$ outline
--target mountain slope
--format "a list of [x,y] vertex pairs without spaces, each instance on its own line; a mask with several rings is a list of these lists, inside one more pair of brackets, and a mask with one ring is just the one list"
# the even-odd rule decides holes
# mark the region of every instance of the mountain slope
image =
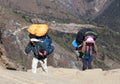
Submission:
[[32,14],[32,17],[40,17],[47,20],[55,20],[61,22],[72,22],[70,21],[74,22],[78,22],[89,19],[93,19],[94,18],[104,11],[107,7],[113,0],[30,0],[32,1],[26,0],[0,0],[2,2],[0,3],[8,6],[8,7],[13,9],[13,11],[31,16]]
[[38,72],[39,73],[35,74],[31,73],[31,71],[26,72],[16,71],[11,71],[0,69],[0,83],[3,84],[9,84],[7,83],[11,84],[15,83],[16,84],[51,84],[49,83],[53,84],[57,84],[55,83],[60,84],[115,84],[113,83],[118,84],[120,83],[120,69],[113,70],[107,71],[102,71],[101,69],[97,69],[84,71],[80,71],[76,69],[69,69],[57,68],[49,67],[48,70],[49,68],[49,73],[47,74],[43,73],[39,67]]
[[105,10],[102,14],[99,15],[95,20],[96,23],[100,25],[107,26],[113,30],[117,32],[120,32],[120,0],[114,0],[110,6],[106,9]]
[[[48,64],[51,65],[52,65],[56,67],[73,68],[76,68],[81,69],[82,65],[82,61],[77,61],[76,57],[72,49],[71,43],[72,41],[75,37],[76,32],[82,28],[92,28],[99,34],[99,38],[97,40],[99,50],[98,55],[94,63],[94,68],[98,67],[103,69],[107,69],[120,68],[120,57],[119,59],[120,54],[119,49],[120,51],[119,38],[119,33],[117,33],[107,28],[102,27],[98,27],[88,24],[76,24],[72,23],[68,24],[62,23],[63,24],[54,22],[56,21],[51,22],[43,21],[49,25],[50,32],[48,33],[50,34],[52,39],[53,39],[53,43],[55,47],[55,51],[50,57],[49,55]],[[15,13],[14,13],[8,8],[3,7],[5,6],[0,6],[0,11],[1,9],[0,16],[0,38],[0,42],[2,46],[4,46],[5,51],[6,51],[5,55],[1,55],[0,53],[0,57],[6,57],[14,63],[17,67],[15,67],[16,70],[20,69],[21,70],[25,69],[27,66],[27,68],[31,68],[31,62],[33,55],[34,54],[26,55],[24,52],[25,47],[29,41],[28,33],[26,30],[26,28],[31,24],[27,22],[26,22],[23,17],[21,17]],[[5,64],[6,65],[9,63]],[[41,19],[40,20],[41,22]]]

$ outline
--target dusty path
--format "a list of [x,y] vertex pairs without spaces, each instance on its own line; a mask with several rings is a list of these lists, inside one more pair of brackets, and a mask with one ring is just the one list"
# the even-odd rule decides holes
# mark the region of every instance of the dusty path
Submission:
[[55,83],[60,84],[120,84],[120,69],[116,69],[108,71],[103,71],[100,69],[96,69],[92,70],[82,71],[75,69],[69,69],[57,68],[49,67],[48,70],[49,68],[49,73],[47,74],[42,72],[40,67],[38,70],[38,73],[36,74],[31,73],[30,69],[28,72],[16,71],[12,71],[8,70],[0,69],[0,84],[57,84]]

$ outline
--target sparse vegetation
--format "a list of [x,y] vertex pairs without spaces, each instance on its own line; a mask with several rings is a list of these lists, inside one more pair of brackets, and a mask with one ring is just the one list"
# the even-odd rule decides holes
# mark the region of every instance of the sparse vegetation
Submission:
[[[110,59],[116,62],[120,63],[120,51],[119,53],[120,48],[120,44],[119,40],[120,36],[120,32],[118,32],[120,29],[119,30],[120,23],[119,16],[120,15],[116,8],[116,10],[108,14],[110,14],[110,17],[103,15],[101,21],[99,18],[97,19],[104,23],[100,28],[94,28],[94,30],[98,33],[99,37],[98,36],[97,42],[99,53],[104,57],[98,60],[96,57],[96,60],[94,62],[95,65],[104,69],[108,69],[109,67],[105,64],[104,60],[106,59],[106,56]],[[71,18],[62,19],[57,17],[54,17],[50,15],[45,14],[45,15],[41,17],[39,15],[31,14],[34,16],[26,15],[29,13],[23,14],[18,12],[14,13],[12,11],[6,10],[0,6],[0,15],[4,15],[0,21],[0,41],[2,37],[2,28],[5,28],[6,24],[8,23],[9,15],[13,17],[10,17],[10,21],[11,20],[14,18],[16,21],[16,18],[20,17],[19,20],[21,22],[25,20],[26,21],[30,23],[31,22],[31,18],[38,17],[48,21],[54,21],[58,22],[67,23],[71,22]],[[59,32],[60,31],[52,31],[52,30],[48,33],[50,33],[51,38],[61,46],[70,51],[71,53],[73,48],[71,44],[72,40],[75,38],[75,34]],[[17,52],[16,51],[13,56],[13,53],[14,52],[9,52],[9,55],[9,56],[12,55],[12,57],[8,57],[21,63],[23,66],[23,57],[20,57],[22,52],[21,50],[16,50]],[[15,45],[11,45],[10,48],[6,48],[9,50],[7,51],[10,51],[10,49],[14,50],[19,47],[21,46],[17,44],[17,41]],[[96,23],[88,21],[87,23],[91,23],[95,25],[99,25]],[[63,11],[59,11],[60,13],[64,13],[65,15],[69,14]],[[111,15],[115,15],[113,13],[117,12],[119,14],[117,15],[113,16]],[[49,9],[50,7],[51,6],[46,6],[46,9]],[[112,30],[110,29],[116,29],[116,32]],[[109,28],[106,26],[104,25],[108,25],[109,27]],[[24,37],[22,33],[21,36],[22,37]],[[10,37],[10,39],[15,39],[11,37]],[[89,1],[93,1],[91,0],[86,0]],[[116,0],[118,1],[120,0]],[[68,15],[67,17],[69,17]],[[112,19],[110,18],[112,17]],[[6,45],[8,45],[7,43]],[[2,10],[4,11],[1,11]],[[16,17],[17,16],[19,17]],[[113,19],[114,18],[116,19]]]
[[[103,57],[101,59],[94,61],[95,65],[103,69],[109,69],[109,68],[104,62],[105,58],[106,60],[105,56],[109,57],[108,58],[113,60],[114,61],[119,62],[120,60],[120,54],[119,49],[120,51],[120,45],[119,41],[118,37],[119,39],[119,34],[117,34],[113,31],[108,28],[104,28],[106,27],[102,28],[94,28],[93,30],[97,32],[98,34],[99,35],[97,40],[96,40],[97,42],[99,53],[101,53]],[[71,44],[72,40],[75,38],[75,34],[65,33],[56,31],[52,32],[51,30],[50,34],[53,40],[58,43],[58,44],[62,46],[66,49],[70,51],[74,50],[73,49],[72,45]]]
[[104,62],[95,58],[93,62],[94,62],[95,66],[98,68],[103,68],[101,69],[106,70],[110,69]]
[[55,21],[61,23],[70,23],[72,21],[68,18],[69,19],[65,18],[67,19],[63,18],[64,19],[56,17],[48,15],[45,16],[40,18],[44,19],[42,20],[51,21]]
[[51,36],[53,40],[66,49],[70,51],[71,51],[73,47],[72,48],[71,43],[73,39],[73,38],[76,36],[70,33],[67,33],[55,31],[57,33],[55,33],[51,31],[50,32],[50,36]]

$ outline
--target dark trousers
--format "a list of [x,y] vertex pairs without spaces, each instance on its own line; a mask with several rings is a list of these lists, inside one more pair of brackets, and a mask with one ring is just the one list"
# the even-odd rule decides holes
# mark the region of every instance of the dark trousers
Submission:
[[92,56],[89,56],[89,58],[82,58],[83,66],[83,70],[90,69],[92,69],[92,60],[93,60]]

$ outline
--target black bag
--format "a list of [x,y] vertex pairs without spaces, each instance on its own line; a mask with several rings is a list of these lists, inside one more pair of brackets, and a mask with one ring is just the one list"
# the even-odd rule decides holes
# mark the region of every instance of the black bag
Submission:
[[83,28],[85,29],[81,29],[77,34],[76,39],[77,44],[80,45],[83,41],[83,39],[84,41],[86,36],[91,36],[89,35],[93,36],[94,40],[96,40],[98,35],[96,35],[98,34],[91,29],[89,28]]

